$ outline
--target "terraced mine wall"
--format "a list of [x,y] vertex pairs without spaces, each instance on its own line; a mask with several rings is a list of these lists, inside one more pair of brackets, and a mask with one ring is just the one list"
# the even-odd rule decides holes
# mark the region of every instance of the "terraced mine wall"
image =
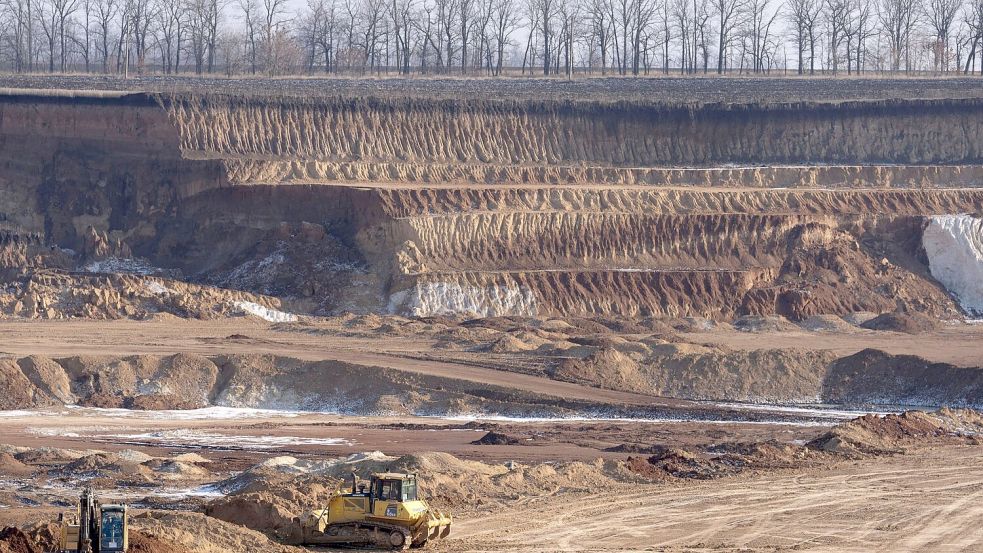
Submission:
[[923,247],[923,234],[937,217],[966,216],[955,242],[978,245],[973,218],[983,211],[983,100],[676,106],[626,104],[340,99],[317,100],[154,96],[142,94],[36,95],[13,92],[0,96],[0,230],[41,237],[41,242],[92,257],[86,238],[93,232],[120,246],[104,255],[133,255],[194,281],[280,297],[293,312],[387,311],[424,315],[457,311],[486,315],[610,314],[632,316],[698,316],[724,320],[743,314],[781,314],[797,320],[815,314],[912,309],[940,317],[960,316],[976,303],[972,267],[940,270],[938,249]]

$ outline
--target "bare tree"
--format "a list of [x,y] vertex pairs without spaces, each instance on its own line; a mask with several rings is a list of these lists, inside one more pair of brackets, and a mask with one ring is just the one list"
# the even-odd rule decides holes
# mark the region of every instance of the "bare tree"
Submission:
[[820,0],[789,0],[786,6],[788,19],[791,23],[796,39],[798,59],[798,74],[802,75],[804,71],[804,53],[807,45],[809,49],[809,74],[815,74],[816,45],[818,40],[818,26],[822,10],[822,4]]
[[278,52],[275,49],[278,44],[277,40],[277,35],[285,21],[286,10],[287,4],[286,0],[262,0],[262,8],[260,26],[261,35],[263,43],[264,61],[267,72],[271,77],[275,74],[277,66],[276,61]]
[[260,13],[259,0],[238,0],[237,5],[239,9],[244,32],[244,37],[248,51],[249,66],[251,74],[256,74],[258,69],[259,41],[259,27],[261,18]]
[[878,16],[881,27],[889,42],[889,53],[891,61],[891,70],[899,72],[903,59],[905,64],[905,71],[909,72],[912,68],[911,61],[911,41],[913,32],[918,19],[919,9],[918,0],[881,0],[879,4]]
[[771,35],[771,29],[778,15],[778,10],[771,10],[770,0],[750,0],[747,7],[746,31],[744,35],[747,41],[746,50],[750,53],[752,64],[752,72],[757,73],[764,72],[770,67],[771,51],[774,45]]
[[680,38],[680,70],[683,74],[690,68],[695,66],[695,53],[690,52],[691,44],[695,44],[695,36],[688,0],[674,0],[672,6],[672,13]]
[[951,28],[962,5],[962,0],[928,0],[925,11],[925,17],[934,34],[933,55],[933,68],[937,71],[949,71],[950,45],[949,41]]
[[[969,75],[977,56],[983,54],[983,0],[973,0],[964,14],[964,23],[967,29],[967,42],[970,48],[970,52],[967,56],[964,68],[964,73]],[[980,72],[983,76],[983,61],[980,62]]]
[[552,41],[556,40],[553,34],[557,4],[557,0],[534,0],[534,8],[537,13],[536,19],[539,24],[539,30],[543,47],[543,74],[547,76],[551,74]]
[[493,0],[492,19],[495,35],[495,46],[496,54],[494,75],[501,75],[504,67],[504,56],[506,47],[511,43],[511,35],[517,30],[519,20],[518,11],[515,0]]
[[57,53],[58,39],[58,12],[54,0],[39,3],[37,11],[36,12],[40,28],[47,42],[48,67],[48,71],[53,73],[55,70],[55,61]]
[[33,34],[35,23],[35,5],[32,0],[3,0],[0,4],[4,20],[9,21],[9,28],[6,34],[8,44],[13,52],[14,69],[18,72],[33,70]]
[[179,0],[159,0],[155,11],[158,32],[156,37],[161,58],[162,70],[168,74],[180,71],[181,55],[185,29],[185,12],[183,3]]
[[393,26],[393,35],[396,41],[396,63],[399,73],[407,75],[410,73],[411,35],[414,27],[412,23],[413,0],[391,0],[389,7],[389,13]]
[[106,74],[109,70],[109,62],[112,24],[120,8],[120,6],[117,0],[95,0],[95,17],[96,31],[98,38],[97,46],[102,65],[102,72]]
[[711,4],[715,11],[717,17],[718,45],[718,53],[717,74],[723,74],[726,68],[726,60],[727,52],[733,37],[733,31],[741,22],[746,6],[746,0],[711,0]]
[[835,76],[839,68],[840,52],[843,43],[846,38],[851,6],[848,0],[825,0],[825,21],[827,30],[826,35],[828,39],[828,67]]

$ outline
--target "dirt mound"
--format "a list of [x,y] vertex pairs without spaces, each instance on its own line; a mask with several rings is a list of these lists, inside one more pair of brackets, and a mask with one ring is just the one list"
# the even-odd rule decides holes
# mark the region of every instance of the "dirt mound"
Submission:
[[173,544],[156,537],[150,536],[138,531],[133,531],[129,533],[129,546],[128,553],[194,553],[196,550],[180,545]]
[[547,373],[551,378],[569,382],[588,383],[598,387],[621,390],[640,390],[651,389],[651,385],[641,374],[639,364],[628,356],[613,348],[604,348],[591,352],[585,359],[565,358],[561,359],[555,367],[548,369]]
[[648,455],[660,453],[664,450],[664,446],[648,446],[637,444],[618,444],[620,445],[612,446],[602,450],[606,452],[642,454],[648,454]]
[[203,478],[210,475],[209,471],[196,465],[174,460],[169,460],[155,459],[143,463],[143,465],[157,473],[167,477],[184,479],[195,478]]
[[931,331],[939,328],[940,324],[937,320],[918,312],[891,312],[882,314],[864,322],[860,326],[863,328],[872,330],[902,332],[910,334],[914,334]]
[[515,445],[521,443],[519,439],[513,436],[506,434],[493,431],[490,431],[480,438],[471,442],[472,445]]
[[172,459],[180,462],[194,464],[202,464],[211,463],[211,460],[197,453],[184,453],[179,455],[175,455]]
[[88,454],[85,452],[60,448],[46,447],[41,447],[18,453],[13,456],[18,460],[24,463],[41,465],[65,463],[74,461]]
[[175,546],[180,546],[197,553],[303,553],[303,549],[279,545],[261,533],[198,513],[151,511],[131,518],[131,527],[144,535]]
[[617,446],[609,450],[651,454],[646,458],[630,457],[626,464],[627,468],[648,478],[662,478],[667,477],[704,480],[736,474],[749,470],[789,468],[820,461],[823,455],[800,445],[768,440],[756,442],[725,442],[697,450],[665,445],[642,446],[633,444]]
[[7,527],[0,531],[0,553],[44,553],[43,548],[39,545],[29,536],[19,529],[12,527]]
[[796,330],[796,326],[783,317],[777,316],[746,316],[736,319],[732,324],[735,330],[747,332],[780,332]]
[[23,476],[30,475],[34,470],[33,468],[23,463],[10,454],[5,452],[0,453],[0,475],[9,476]]
[[151,472],[147,467],[135,462],[123,460],[117,455],[106,453],[98,453],[79,458],[53,470],[50,474],[71,478],[82,478],[89,479],[106,477],[145,480],[149,481]]
[[983,405],[983,369],[976,367],[959,367],[944,363],[933,363],[917,356],[901,355],[891,355],[879,350],[867,349],[855,354],[835,360],[829,366],[822,383],[821,398],[826,402],[850,405],[908,405],[977,407]]
[[900,453],[909,448],[944,443],[979,443],[979,437],[983,429],[983,420],[978,412],[969,410],[945,410],[934,413],[919,411],[908,411],[901,414],[875,415],[866,415],[837,426],[806,444],[813,449],[853,456],[871,454],[881,454]]
[[516,353],[532,351],[538,347],[527,343],[511,335],[505,335],[487,346],[480,349],[490,353]]
[[854,329],[854,325],[848,322],[844,318],[834,315],[814,315],[799,322],[799,326],[805,330],[821,332],[846,332]]
[[207,505],[205,512],[207,516],[255,530],[278,539],[283,539],[294,535],[298,529],[292,520],[296,517],[301,517],[303,513],[300,507],[270,493],[255,492],[247,494],[224,498],[212,502]]
[[704,454],[674,447],[663,446],[656,448],[657,452],[648,458],[647,462],[655,469],[673,477],[689,479],[709,479],[723,476],[733,473],[731,469],[716,462]]

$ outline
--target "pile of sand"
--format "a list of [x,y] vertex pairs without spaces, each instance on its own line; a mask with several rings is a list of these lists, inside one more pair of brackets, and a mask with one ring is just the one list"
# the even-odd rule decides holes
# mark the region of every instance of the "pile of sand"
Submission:
[[283,540],[295,535],[298,529],[294,519],[303,515],[302,509],[286,500],[270,493],[255,492],[218,499],[206,505],[205,514],[210,517],[258,531],[279,540]]
[[129,546],[128,553],[193,553],[197,550],[180,545],[173,544],[156,537],[150,536],[138,531],[131,531],[129,534]]
[[179,479],[198,479],[208,477],[211,473],[207,470],[194,464],[173,460],[153,459],[143,463],[143,465],[158,474],[166,478]]
[[627,355],[611,347],[606,347],[592,352],[583,359],[579,359],[572,357],[563,358],[554,366],[547,370],[547,374],[553,379],[586,384],[599,387],[618,390],[648,391],[652,389],[652,384],[641,374],[639,364]]
[[860,326],[863,328],[872,330],[901,332],[910,334],[914,334],[936,330],[940,325],[938,320],[921,313],[915,312],[891,312],[882,314],[864,322]]
[[0,454],[0,476],[27,476],[33,473],[34,469],[20,461],[10,454],[5,452]]
[[95,453],[80,458],[48,471],[49,476],[73,479],[95,479],[100,478],[121,479],[151,482],[151,470],[142,464],[125,460],[114,454],[108,453]]
[[508,334],[485,346],[479,350],[492,353],[517,353],[535,350],[540,344],[533,345],[523,341],[516,337]]
[[87,455],[98,453],[97,451],[83,451],[68,449],[49,447],[42,447],[27,450],[13,455],[16,459],[24,463],[45,465],[71,462]]
[[75,274],[42,270],[30,273],[25,281],[16,286],[0,288],[0,315],[44,319],[88,318],[101,320],[127,318],[144,320],[162,312],[185,318],[209,319],[242,315],[243,310],[239,305],[246,303],[278,311],[282,306],[280,299],[235,290],[216,288],[170,279],[122,273],[102,274]]
[[176,546],[180,546],[196,553],[304,553],[303,549],[279,545],[261,533],[197,513],[151,511],[132,517],[130,521],[132,529],[144,535]]
[[734,329],[745,332],[784,332],[798,330],[797,326],[781,316],[745,316],[737,319],[732,323]]
[[325,505],[333,491],[350,488],[350,473],[354,470],[363,480],[376,472],[414,473],[419,475],[422,495],[437,508],[449,508],[456,512],[471,512],[506,505],[518,498],[550,495],[560,491],[595,490],[622,480],[636,480],[637,476],[615,461],[543,463],[529,466],[513,463],[508,466],[463,460],[446,453],[424,453],[392,459],[368,456],[361,462],[334,466],[317,474],[287,475],[253,470],[252,480],[238,491],[209,504],[206,508],[207,515],[230,522],[247,526],[281,538],[291,531],[293,518]]
[[845,320],[841,317],[834,315],[814,315],[799,322],[799,326],[806,330],[817,332],[847,332],[855,329],[853,325]]

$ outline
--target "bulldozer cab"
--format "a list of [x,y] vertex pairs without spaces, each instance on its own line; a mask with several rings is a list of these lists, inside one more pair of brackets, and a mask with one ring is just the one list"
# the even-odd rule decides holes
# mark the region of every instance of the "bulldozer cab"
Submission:
[[370,491],[369,512],[376,517],[387,518],[394,518],[399,516],[399,504],[417,501],[417,491],[416,476],[408,474],[383,473],[371,476]]
[[415,475],[403,474],[379,474],[373,475],[371,484],[374,498],[384,501],[397,501],[401,502],[417,500],[417,484]]

